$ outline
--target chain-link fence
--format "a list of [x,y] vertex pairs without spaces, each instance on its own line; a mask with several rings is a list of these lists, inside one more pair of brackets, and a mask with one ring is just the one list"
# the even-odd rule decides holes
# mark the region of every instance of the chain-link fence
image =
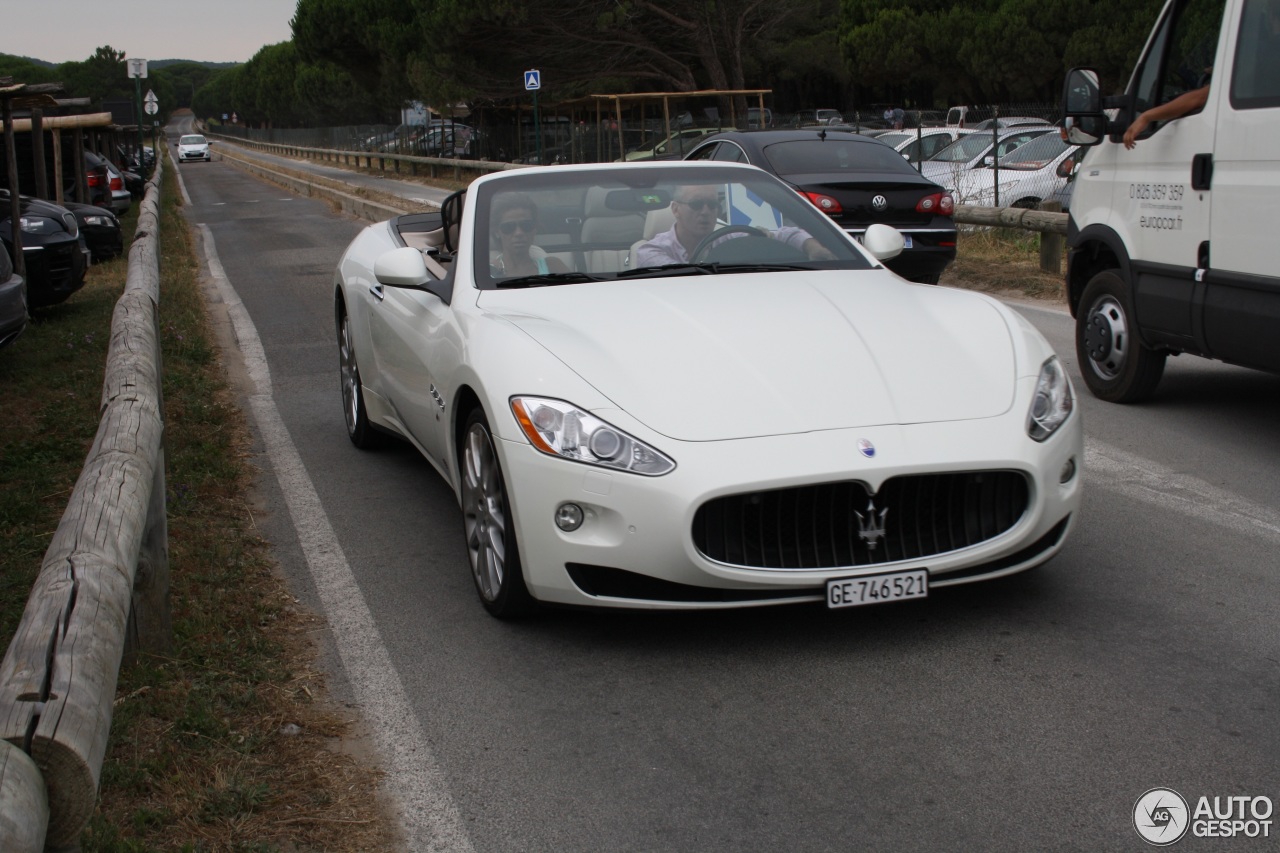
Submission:
[[[1073,148],[1060,140],[1057,130],[1058,105],[1017,103],[924,110],[877,104],[858,110],[812,109],[788,114],[754,107],[737,116],[746,127],[735,128],[712,108],[675,112],[664,117],[642,114],[616,116],[587,108],[543,111],[536,125],[530,112],[491,108],[475,109],[464,119],[433,119],[422,124],[370,125],[304,129],[256,129],[222,124],[218,132],[255,141],[329,149],[534,164],[682,159],[707,135],[718,130],[823,127],[875,136],[896,149],[923,174],[951,191],[959,204],[1033,207],[1049,199],[1067,205]],[[1052,137],[1034,146],[1022,147],[1041,137]]]

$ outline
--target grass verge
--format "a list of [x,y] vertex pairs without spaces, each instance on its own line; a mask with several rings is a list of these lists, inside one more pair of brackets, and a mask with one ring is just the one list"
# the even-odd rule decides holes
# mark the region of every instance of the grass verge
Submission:
[[1060,302],[1065,301],[1063,274],[1043,271],[1040,267],[1040,233],[1017,229],[999,229],[962,227],[958,235],[956,259],[941,278],[942,284],[976,290]]
[[[255,471],[249,463],[249,432],[224,377],[201,295],[198,266],[174,180],[166,180],[161,225],[162,335],[165,369],[167,495],[174,637],[171,655],[143,655],[137,665],[121,671],[97,811],[80,841],[84,853],[139,853],[143,851],[385,851],[396,847],[393,824],[376,800],[377,774],[342,749],[354,713],[327,703],[309,635],[323,626],[296,603],[276,573],[247,501]],[[6,647],[95,433],[112,310],[124,287],[128,262],[123,258],[92,267],[85,287],[64,304],[38,311],[25,334],[0,354],[0,635]],[[125,222],[128,239],[136,222],[132,215]]]

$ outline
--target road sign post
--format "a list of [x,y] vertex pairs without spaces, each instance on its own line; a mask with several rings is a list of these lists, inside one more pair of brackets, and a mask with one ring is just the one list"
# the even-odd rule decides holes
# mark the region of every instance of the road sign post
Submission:
[[541,87],[540,76],[540,71],[535,69],[524,72],[524,82],[526,90],[531,91],[533,98],[533,106],[537,156],[539,165],[543,165],[542,134],[538,104],[538,91]]
[[135,79],[136,111],[137,139],[137,156],[140,163],[142,159],[143,135],[142,126],[142,111],[143,101],[141,89],[141,79],[147,78],[147,59],[127,59],[128,76]]

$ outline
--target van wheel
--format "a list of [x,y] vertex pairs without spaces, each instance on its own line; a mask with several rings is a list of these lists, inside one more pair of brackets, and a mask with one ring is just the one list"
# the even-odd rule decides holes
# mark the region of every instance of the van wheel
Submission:
[[1110,402],[1127,403],[1143,400],[1153,393],[1161,378],[1167,353],[1149,349],[1140,342],[1133,319],[1132,300],[1128,284],[1117,271],[1107,270],[1094,276],[1086,286],[1080,303],[1084,310],[1077,315],[1076,332],[1076,349],[1081,373],[1086,383],[1096,397]]
[[525,585],[508,495],[492,435],[483,411],[477,408],[468,416],[461,451],[461,500],[464,518],[465,541],[474,582],[482,604],[491,615],[500,618],[509,618],[526,614],[534,608],[534,600]]

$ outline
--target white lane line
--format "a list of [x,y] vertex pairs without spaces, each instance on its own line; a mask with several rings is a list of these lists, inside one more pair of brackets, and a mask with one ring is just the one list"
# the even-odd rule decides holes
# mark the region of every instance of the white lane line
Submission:
[[475,853],[460,815],[384,645],[378,630],[304,466],[275,405],[267,360],[254,324],[222,268],[209,227],[199,226],[210,274],[226,307],[254,389],[248,401],[261,433],[346,672],[386,771],[384,789],[397,805],[410,850],[446,853]]
[[1195,477],[1178,473],[1158,463],[1097,440],[1085,439],[1085,473],[1090,482],[1129,497],[1181,513],[1201,521],[1207,521],[1239,533],[1256,535],[1280,545],[1280,512],[1270,507],[1256,503]]
[[[173,167],[173,170],[177,179],[180,192],[184,205],[191,206],[192,202],[181,175],[181,170]],[[159,156],[158,151],[156,156]]]

